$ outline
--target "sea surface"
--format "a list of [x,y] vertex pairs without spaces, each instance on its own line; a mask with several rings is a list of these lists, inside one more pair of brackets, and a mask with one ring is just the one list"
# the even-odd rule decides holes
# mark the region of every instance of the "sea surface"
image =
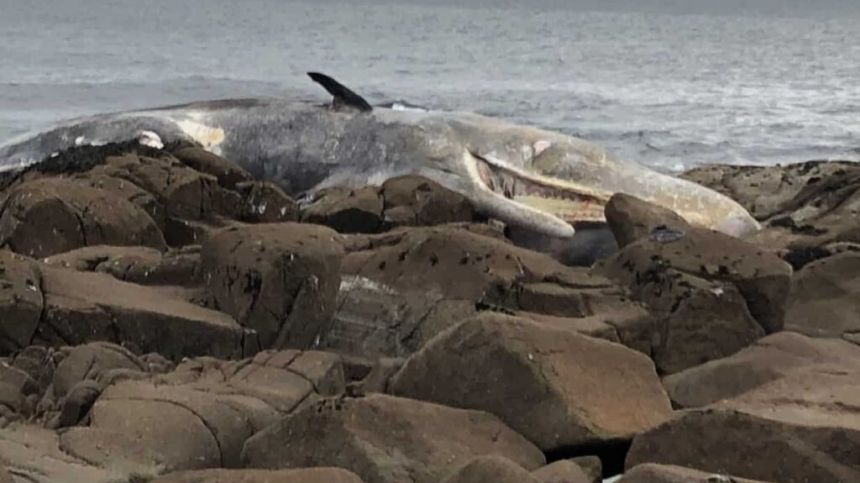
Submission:
[[238,0],[0,0],[0,141],[28,131],[42,129],[62,118],[203,99],[274,95],[325,99],[325,95],[303,75],[308,70],[327,72],[374,102],[400,100],[434,109],[469,110],[565,132],[603,144],[617,155],[670,171],[708,163],[769,164],[817,159],[860,159],[860,1],[811,2],[767,0],[717,2],[665,0],[598,2],[591,0],[508,2],[434,2]]

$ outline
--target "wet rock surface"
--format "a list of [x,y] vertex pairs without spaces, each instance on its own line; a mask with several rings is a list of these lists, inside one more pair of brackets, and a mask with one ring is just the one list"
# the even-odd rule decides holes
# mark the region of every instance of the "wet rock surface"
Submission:
[[129,143],[72,149],[24,171],[1,176],[0,241],[0,482],[257,481],[429,482],[482,481],[595,482],[626,470],[623,481],[707,481],[860,482],[860,428],[857,423],[860,344],[855,287],[860,267],[855,212],[858,164],[814,162],[782,167],[707,167],[686,175],[735,197],[761,221],[764,229],[741,240],[688,225],[675,214],[620,193],[606,207],[607,226],[599,227],[622,249],[592,267],[567,267],[547,253],[526,249],[511,228],[480,217],[468,200],[427,180],[411,176],[387,180],[379,186],[333,187],[297,202],[279,186],[253,177],[236,164],[188,144],[155,149]]

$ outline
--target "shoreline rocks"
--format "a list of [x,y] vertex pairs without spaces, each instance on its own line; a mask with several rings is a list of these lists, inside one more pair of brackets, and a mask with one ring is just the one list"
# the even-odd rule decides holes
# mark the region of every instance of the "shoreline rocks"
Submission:
[[835,481],[860,481],[860,427],[857,422],[860,339],[856,301],[858,265],[856,194],[860,181],[858,164],[818,163],[766,168],[708,167],[687,175],[736,196],[763,223],[763,230],[742,240],[692,226],[673,213],[624,194],[613,196],[606,208],[608,227],[600,228],[620,249],[591,268],[566,266],[552,256],[517,246],[525,235],[480,217],[468,199],[414,175],[391,179],[379,186],[333,187],[298,203],[272,183],[256,181],[236,164],[191,145],[158,150],[130,144],[73,149],[3,181],[0,230],[0,478],[34,481],[223,481],[464,482],[475,481],[594,482],[627,469],[621,481]]

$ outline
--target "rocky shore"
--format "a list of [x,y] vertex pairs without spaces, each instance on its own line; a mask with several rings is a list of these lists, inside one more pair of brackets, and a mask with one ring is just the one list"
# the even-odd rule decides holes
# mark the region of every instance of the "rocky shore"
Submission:
[[860,482],[860,165],[825,161],[770,168],[711,166],[684,175],[741,201],[762,223],[763,230],[743,240],[689,225],[675,214],[632,197],[616,194],[605,211],[620,250],[590,267],[572,267],[510,242],[499,223],[479,217],[469,200],[420,177],[404,177],[356,190],[333,188],[300,203],[270,183],[257,181],[235,164],[189,145],[156,150],[131,144],[76,148],[2,181],[0,227],[0,482],[219,482],[454,483],[483,482],[588,483],[619,475],[622,483],[764,482]]

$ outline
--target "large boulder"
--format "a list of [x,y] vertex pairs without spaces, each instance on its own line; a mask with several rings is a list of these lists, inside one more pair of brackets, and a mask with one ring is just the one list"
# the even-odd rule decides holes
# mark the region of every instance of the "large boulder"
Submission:
[[685,466],[711,472],[725,472],[739,477],[786,483],[815,481],[825,483],[860,481],[860,422],[856,415],[856,408],[860,406],[860,388],[857,384],[857,373],[823,373],[798,371],[732,399],[702,409],[688,410],[670,421],[636,437],[627,456],[626,464],[628,468],[647,462]]
[[826,339],[815,339],[793,332],[779,332],[760,339],[754,345],[728,357],[720,359],[667,376],[663,382],[674,404],[680,407],[701,407],[725,399],[732,398],[798,370],[811,370],[825,374],[836,371],[850,370],[860,374],[860,348],[846,341]]
[[480,311],[491,310],[522,314],[548,324],[618,340],[618,333],[649,325],[651,318],[640,304],[630,301],[625,291],[604,278],[590,274],[584,269],[563,266],[548,256],[513,246],[501,239],[457,225],[404,230],[364,241],[345,258],[334,328],[321,344],[335,350],[368,356],[407,356],[443,330]]
[[202,246],[202,268],[206,287],[211,295],[214,307],[235,317],[242,325],[255,331],[262,348],[309,348],[325,337],[331,326],[340,279],[340,271],[343,249],[336,232],[326,227],[293,223],[279,223],[228,228],[211,237]]
[[362,483],[361,479],[353,473],[339,468],[307,468],[305,469],[272,470],[228,469],[192,470],[173,473],[154,479],[150,483]]
[[146,211],[126,200],[107,191],[87,186],[73,180],[62,178],[32,180],[15,186],[7,193],[3,211],[0,215],[0,244],[25,255],[39,258],[86,246],[103,244],[118,245],[139,245],[162,249],[166,247],[163,235],[156,224]]
[[848,252],[819,260],[804,266],[794,277],[791,294],[786,312],[786,328],[814,337],[829,337],[844,338],[860,344],[860,285],[860,253]]
[[715,231],[699,228],[693,228],[675,239],[667,240],[660,236],[649,237],[629,246],[607,261],[602,272],[625,285],[633,285],[649,272],[663,266],[668,266],[678,271],[711,281],[729,282],[734,285],[745,299],[751,314],[768,333],[779,331],[783,327],[784,311],[790,287],[792,272],[791,266],[772,254],[754,245]]
[[507,427],[494,416],[480,411],[456,409],[429,403],[377,394],[362,398],[326,400],[303,408],[284,420],[256,434],[246,442],[242,457],[247,467],[256,468],[283,468],[317,466],[336,466],[355,472],[367,483],[413,481],[417,483],[436,483],[473,458],[480,455],[498,455],[509,459],[528,470],[537,469],[544,464],[544,455],[524,438]]
[[467,321],[440,334],[410,358],[389,384],[392,394],[458,407],[483,410],[494,414],[546,452],[628,439],[665,421],[671,416],[671,405],[648,357],[621,345],[581,335],[573,331],[550,328],[524,319],[488,313]]
[[199,147],[185,147],[174,151],[173,154],[177,159],[187,166],[199,172],[214,176],[218,181],[221,186],[230,189],[234,189],[239,183],[253,181],[252,175],[237,164],[216,155]]
[[661,373],[672,373],[729,355],[749,345],[766,333],[782,329],[786,301],[789,294],[792,268],[776,256],[747,243],[717,232],[693,227],[685,232],[660,227],[650,236],[631,244],[612,257],[600,263],[592,270],[630,288],[634,298],[647,305],[657,319],[647,333],[637,335],[645,344],[644,351],[652,355]]
[[605,214],[606,220],[620,248],[624,247],[636,241],[649,236],[657,228],[662,226],[673,230],[688,231],[690,226],[681,216],[666,208],[623,193],[615,193],[605,205]]

